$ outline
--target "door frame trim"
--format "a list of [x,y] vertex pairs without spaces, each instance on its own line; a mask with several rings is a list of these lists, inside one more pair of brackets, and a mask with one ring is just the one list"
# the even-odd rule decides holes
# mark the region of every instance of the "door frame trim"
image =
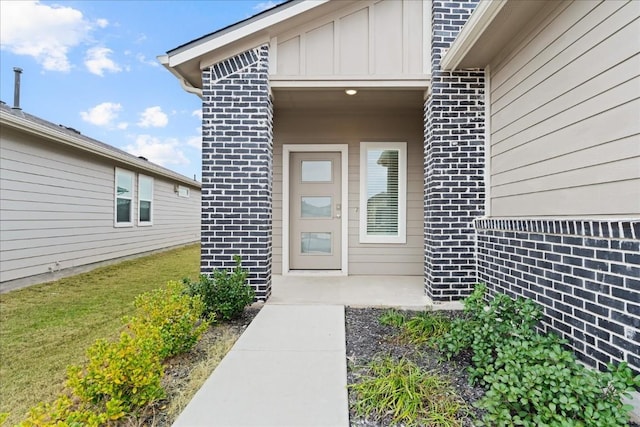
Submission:
[[[282,199],[282,275],[294,274],[298,275],[307,273],[311,275],[348,275],[348,219],[349,215],[348,202],[348,144],[283,144]],[[291,270],[289,268],[290,220],[289,216],[290,202],[290,187],[289,183],[290,175],[290,156],[292,152],[341,152],[341,258],[341,270],[323,270],[317,271]]]

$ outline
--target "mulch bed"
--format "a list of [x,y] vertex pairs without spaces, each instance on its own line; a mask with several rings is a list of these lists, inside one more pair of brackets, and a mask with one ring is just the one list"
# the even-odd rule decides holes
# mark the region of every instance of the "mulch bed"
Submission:
[[[409,359],[425,370],[440,374],[448,379],[465,402],[471,404],[483,396],[484,392],[483,388],[470,386],[466,370],[469,365],[468,356],[464,356],[454,361],[443,362],[439,360],[439,352],[424,346],[417,348],[413,345],[401,342],[397,337],[398,329],[380,324],[379,317],[387,309],[371,308],[358,309],[347,307],[345,312],[346,334],[346,344],[348,368],[347,378],[348,384],[355,384],[357,375],[354,367],[364,365],[377,358],[388,356],[398,359],[402,358]],[[389,417],[378,420],[364,419],[356,415],[352,408],[355,401],[354,393],[350,391],[349,396],[351,426],[379,427],[391,425]],[[463,426],[472,426],[471,417],[466,415],[463,419]],[[451,318],[458,316],[461,312],[449,311],[441,312]],[[471,416],[480,414],[476,408],[471,408]],[[411,317],[412,313],[406,311],[407,317]]]
[[[458,394],[469,406],[471,411],[468,415],[463,417],[463,426],[468,427],[473,427],[472,418],[481,418],[482,414],[480,410],[471,406],[484,395],[484,388],[470,386],[466,369],[470,364],[470,355],[463,355],[455,360],[449,361],[441,361],[439,351],[424,346],[417,349],[414,345],[401,342],[398,338],[398,329],[390,326],[380,325],[379,316],[387,309],[373,308],[353,308],[347,307],[345,311],[347,367],[347,384],[355,384],[357,376],[355,367],[362,366],[377,358],[388,356],[396,358],[407,358],[425,370],[440,374],[447,378],[455,388]],[[355,395],[349,390],[350,422],[351,427],[386,427],[391,426],[390,417],[377,420],[365,419],[356,415],[352,408],[355,402]],[[443,311],[442,313],[451,318],[459,316],[462,312],[450,311]],[[631,422],[628,427],[640,427],[639,424]],[[405,312],[408,318],[416,313]]]

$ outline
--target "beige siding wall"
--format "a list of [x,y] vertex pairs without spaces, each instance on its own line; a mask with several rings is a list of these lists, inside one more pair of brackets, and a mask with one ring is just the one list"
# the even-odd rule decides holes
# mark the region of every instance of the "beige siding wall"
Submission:
[[174,183],[142,171],[134,171],[154,178],[153,226],[114,228],[114,165],[52,143],[29,140],[14,131],[3,129],[0,160],[0,231],[0,282],[47,273],[52,269],[67,269],[187,243],[200,241],[200,190],[194,187],[189,198],[180,198],[174,191]]
[[522,32],[523,38],[515,42],[503,57],[491,64],[490,90],[491,102],[491,216],[639,216],[640,210],[640,1],[576,1],[554,3],[540,14],[530,27]]
[[[276,110],[274,126],[274,142],[273,269],[275,274],[282,274],[282,144],[348,144],[348,160],[349,194],[348,213],[348,230],[349,263],[348,270],[350,275],[421,275],[423,270],[423,142],[422,111],[382,110],[360,113]],[[407,180],[407,244],[359,244],[359,219],[360,141],[407,142],[408,169]]]
[[380,76],[411,74],[416,75],[428,73],[428,59],[424,54],[428,49],[429,43],[425,39],[425,33],[429,38],[429,31],[423,19],[424,7],[428,8],[428,3],[412,0],[384,0],[380,1],[360,1],[341,10],[337,13],[316,19],[299,27],[277,35],[273,40],[275,47],[272,52],[276,59],[276,66],[273,74],[279,77],[288,76],[366,76],[371,79]]

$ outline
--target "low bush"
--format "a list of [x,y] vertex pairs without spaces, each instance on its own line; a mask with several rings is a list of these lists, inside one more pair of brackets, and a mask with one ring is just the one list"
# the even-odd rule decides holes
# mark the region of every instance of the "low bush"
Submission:
[[379,419],[390,416],[392,424],[400,423],[406,426],[461,426],[458,415],[465,410],[464,403],[456,394],[452,386],[440,376],[426,372],[410,361],[405,359],[395,360],[388,357],[383,359],[374,361],[362,368],[364,372],[357,382],[349,387],[356,393],[357,399],[354,409],[359,416],[373,417]]
[[32,408],[30,410],[27,418],[18,425],[21,427],[58,427],[62,426],[77,427],[96,427],[107,424],[110,419],[109,415],[105,413],[97,412],[93,407],[85,408],[80,407],[89,405],[72,401],[71,397],[66,395],[62,395],[52,402],[43,402]]
[[142,294],[135,299],[136,316],[127,319],[129,329],[138,337],[156,337],[155,330],[159,332],[158,354],[161,360],[190,350],[197,342],[208,326],[208,322],[201,320],[205,307],[200,297],[186,295],[186,286],[180,282],[170,281],[166,287]]
[[116,341],[98,340],[87,350],[87,363],[83,366],[69,366],[67,370],[67,390],[52,403],[42,403],[31,409],[27,418],[21,423],[20,427],[45,426],[99,426],[121,418],[137,409],[163,398],[165,393],[161,385],[163,370],[162,361],[170,356],[187,351],[193,347],[209,324],[200,318],[204,310],[204,305],[200,298],[188,296],[184,284],[170,281],[165,288],[143,294],[135,299],[136,316],[125,319],[128,325]]
[[535,327],[542,314],[540,307],[530,300],[522,298],[512,299],[504,295],[498,295],[488,304],[484,303],[485,285],[478,285],[472,295],[465,300],[465,317],[454,321],[449,332],[436,341],[446,357],[452,357],[470,349],[472,353],[472,365],[469,369],[471,381],[477,382],[488,389],[485,395],[477,404],[486,411],[482,421],[477,425],[500,426],[609,426],[627,426],[631,406],[622,404],[622,397],[640,385],[640,376],[634,378],[630,369],[623,363],[616,367],[611,365],[608,372],[600,372],[589,369],[578,363],[573,352],[566,350],[563,346],[566,342],[551,334],[543,335],[536,333]]
[[161,361],[158,350],[158,338],[147,335],[143,337],[133,337],[124,331],[117,342],[109,342],[105,340],[98,340],[87,350],[88,362],[86,367],[73,366],[69,367],[67,384],[77,397],[97,405],[109,402],[113,408],[120,408],[123,415],[135,407],[140,407],[163,397],[164,392],[160,384],[163,372]]
[[213,271],[213,278],[206,275],[200,275],[200,280],[196,282],[192,282],[187,279],[184,280],[189,294],[193,296],[200,296],[205,304],[204,314],[209,318],[220,319],[226,321],[239,317],[247,306],[253,302],[255,295],[254,289],[247,284],[247,280],[248,272],[242,268],[240,256],[236,255],[234,259],[236,263],[236,267],[231,270],[220,269]]

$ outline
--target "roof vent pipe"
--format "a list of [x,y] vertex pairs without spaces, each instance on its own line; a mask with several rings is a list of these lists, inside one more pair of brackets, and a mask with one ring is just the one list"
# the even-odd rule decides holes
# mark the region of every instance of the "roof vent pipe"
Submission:
[[12,108],[17,110],[21,110],[20,103],[20,82],[21,74],[23,70],[22,69],[18,67],[14,67],[13,69],[15,74],[14,93],[14,104]]

